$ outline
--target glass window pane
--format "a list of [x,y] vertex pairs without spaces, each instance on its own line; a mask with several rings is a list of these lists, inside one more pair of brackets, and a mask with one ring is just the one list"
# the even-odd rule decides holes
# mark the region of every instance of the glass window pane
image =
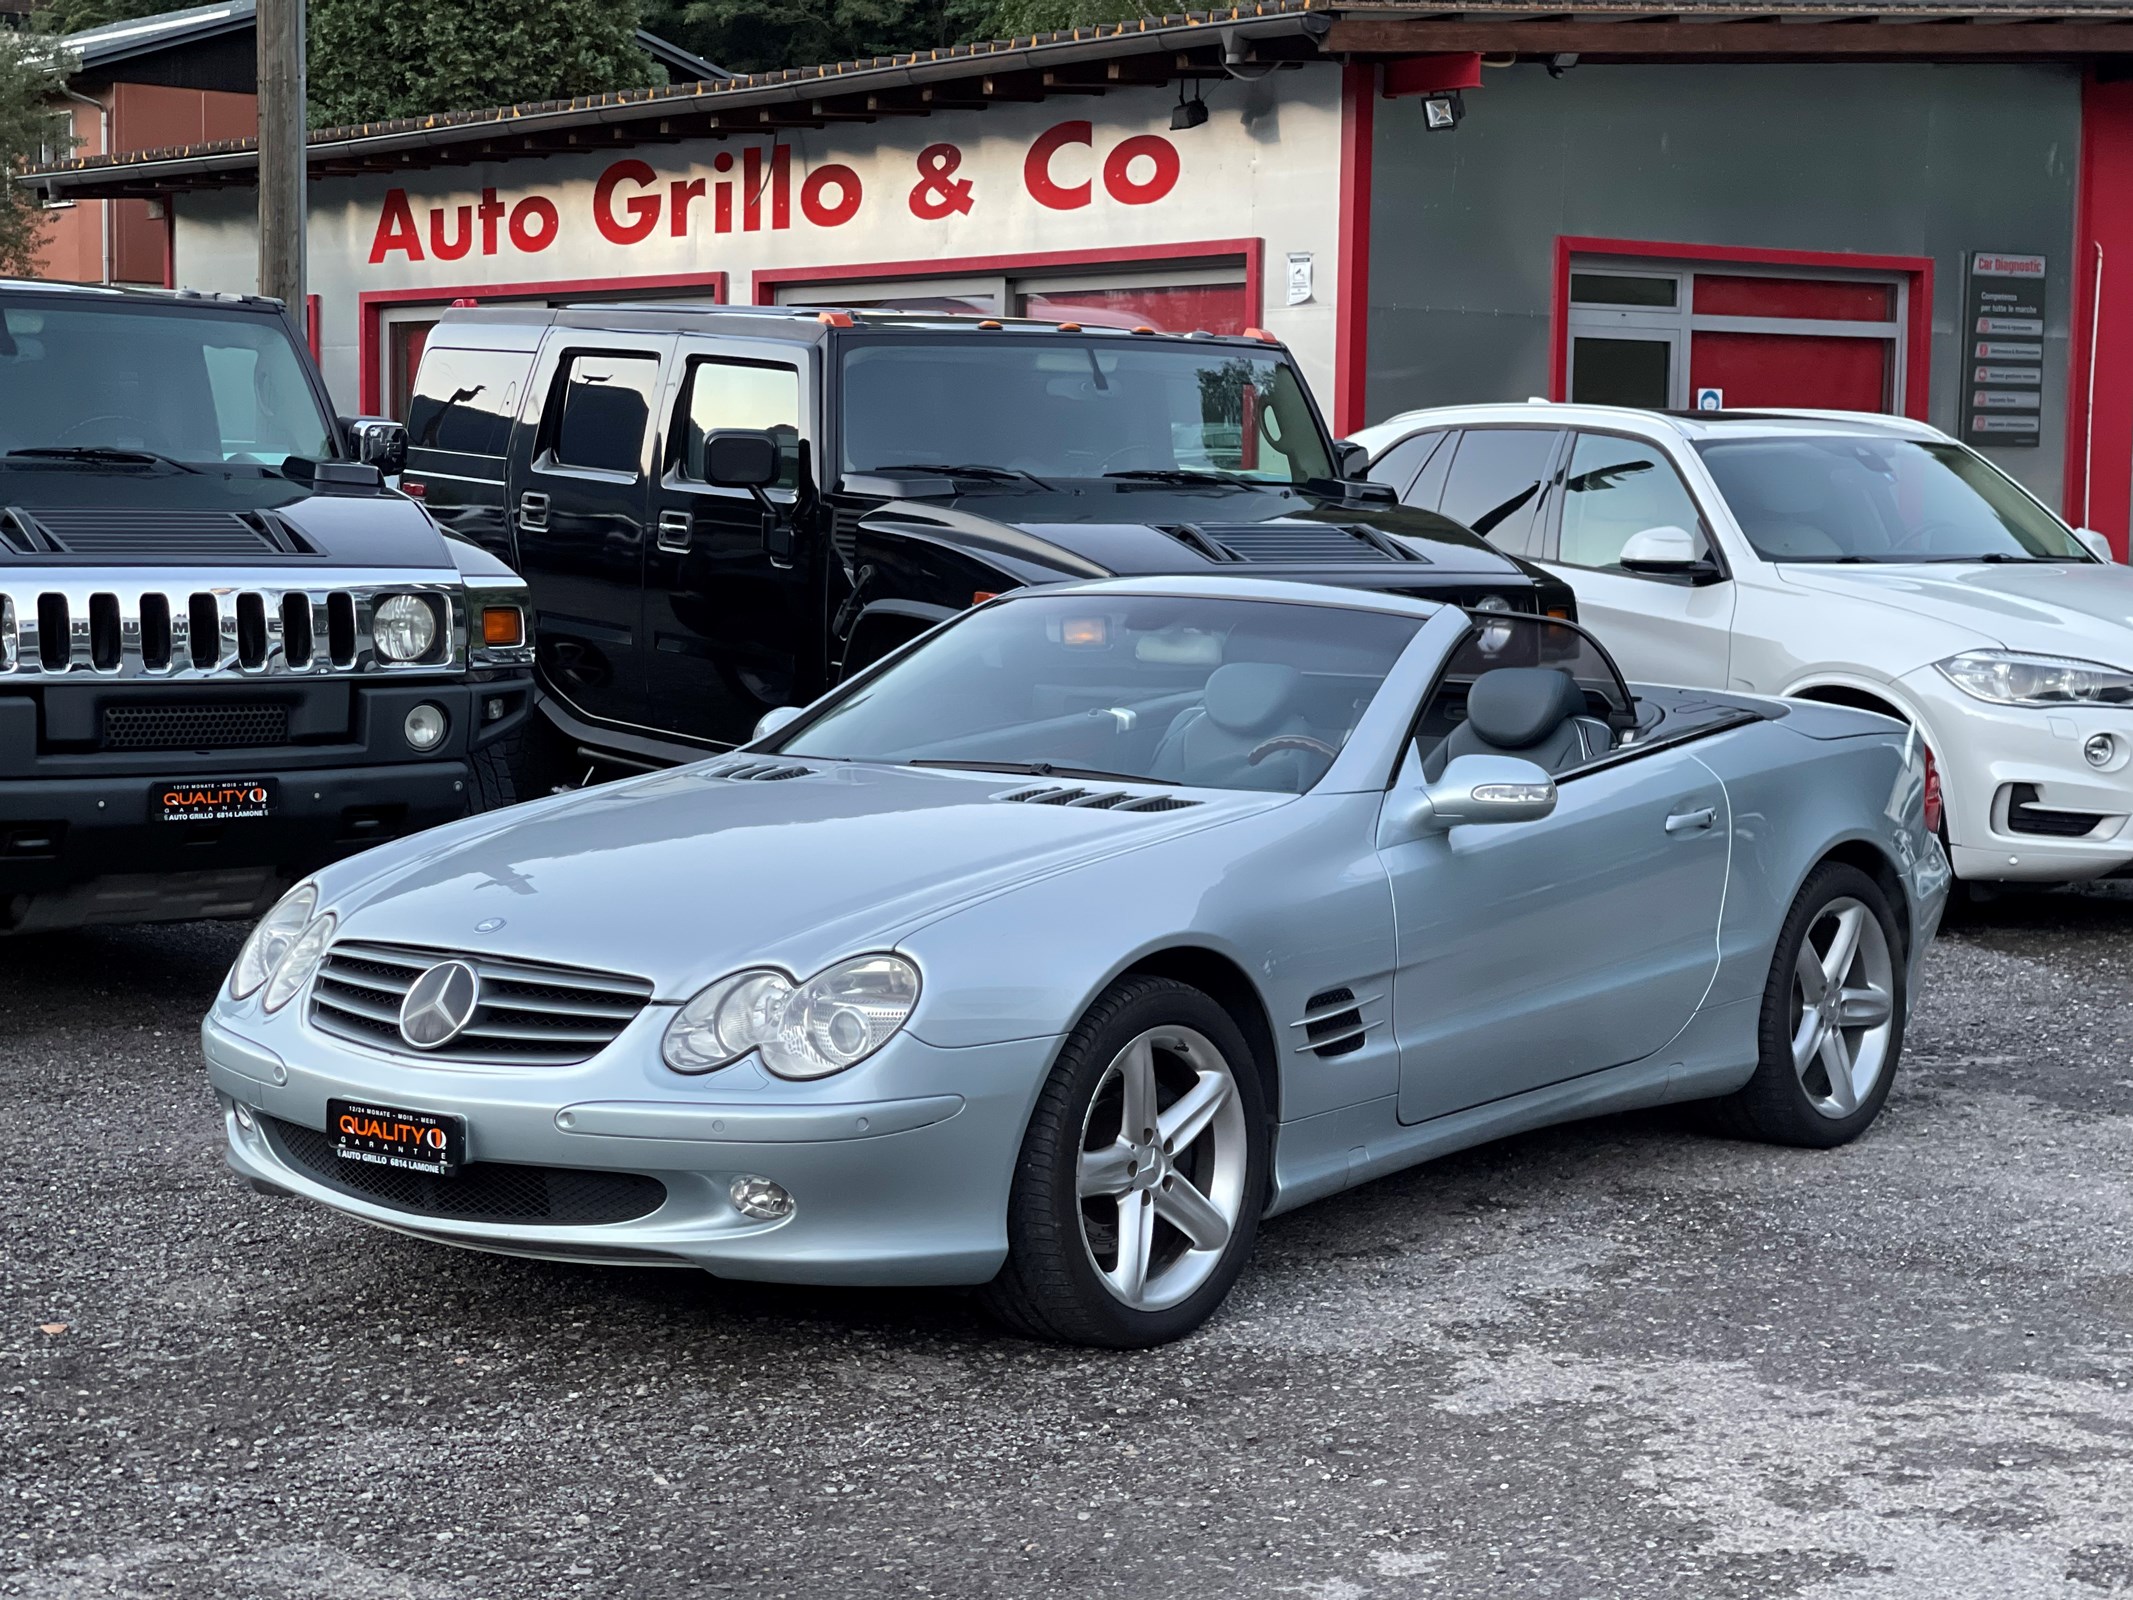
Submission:
[[550,447],[557,465],[635,474],[641,470],[641,455],[659,363],[655,358],[589,354],[570,356],[565,363],[563,391]]
[[1392,487],[1404,500],[1419,474],[1445,440],[1446,435],[1441,430],[1417,433],[1397,443],[1372,466],[1366,476],[1371,480]]
[[520,386],[531,359],[523,354],[432,347],[424,352],[415,394],[407,410],[410,447],[497,456],[505,455],[509,432],[520,400]]
[[1573,339],[1570,399],[1574,402],[1660,409],[1671,405],[1671,343],[1662,340],[1580,336]]
[[1565,481],[1559,559],[1565,563],[1589,568],[1617,565],[1624,546],[1635,534],[1661,526],[1680,527],[1704,543],[1697,509],[1677,471],[1656,444],[1594,433],[1578,435]]
[[1522,549],[1541,496],[1543,476],[1558,435],[1552,431],[1533,429],[1471,429],[1464,433],[1451,466],[1439,512],[1499,545],[1515,550]]
[[1645,276],[1584,272],[1573,272],[1571,276],[1571,300],[1577,304],[1651,308],[1674,308],[1678,303],[1678,280],[1669,276]]
[[744,429],[770,432],[779,440],[782,466],[777,488],[797,487],[800,449],[800,392],[798,371],[780,366],[706,360],[693,365],[686,408],[683,458],[685,474],[704,482],[703,454],[706,435],[720,429]]

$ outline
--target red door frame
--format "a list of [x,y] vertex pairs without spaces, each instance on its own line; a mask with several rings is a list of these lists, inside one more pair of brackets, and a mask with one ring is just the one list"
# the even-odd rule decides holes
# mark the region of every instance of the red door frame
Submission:
[[1929,257],[1770,249],[1574,236],[1556,237],[1552,296],[1549,395],[1559,403],[1567,398],[1571,257],[1614,256],[1690,264],[1719,263],[1741,267],[1846,269],[1907,276],[1904,364],[1905,415],[1924,422],[1928,418],[1934,261]]
[[718,303],[728,303],[729,274],[723,272],[650,275],[620,278],[556,280],[364,291],[358,294],[359,354],[359,408],[363,415],[379,415],[382,399],[379,381],[382,318],[380,314],[387,307],[420,304],[447,306],[460,300],[533,299],[562,295],[614,295],[620,297],[655,289],[707,289]]
[[1263,241],[1257,237],[1170,244],[1099,249],[758,269],[751,275],[751,299],[757,305],[775,305],[781,289],[807,284],[872,279],[929,278],[984,274],[1024,274],[1049,270],[1128,265],[1195,265],[1218,259],[1242,258],[1250,325],[1264,322],[1262,270]]
[[1369,329],[1369,282],[1375,105],[1380,69],[1374,64],[1351,61],[1343,65],[1341,139],[1337,231],[1338,251],[1334,313],[1334,389],[1331,415],[1336,435],[1344,437],[1367,424],[1367,364]]
[[[2069,328],[2069,384],[2062,511],[2068,521],[2104,532],[2120,562],[2129,559],[2129,513],[2133,513],[2133,294],[2127,287],[2133,267],[2133,82],[2099,83],[2093,69],[2085,76],[2073,246],[2073,302]],[[2105,285],[2116,285],[2113,295],[2099,296]]]

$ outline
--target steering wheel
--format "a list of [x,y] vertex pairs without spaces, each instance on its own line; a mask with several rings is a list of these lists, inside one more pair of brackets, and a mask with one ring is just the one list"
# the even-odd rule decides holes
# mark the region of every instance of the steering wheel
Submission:
[[1306,735],[1290,734],[1267,739],[1254,748],[1247,756],[1248,765],[1256,766],[1266,757],[1283,750],[1304,750],[1322,755],[1330,762],[1338,757],[1339,751],[1328,743]]
[[1114,470],[1129,470],[1115,467],[1122,458],[1137,455],[1147,457],[1146,464],[1149,468],[1159,469],[1169,464],[1159,459],[1156,447],[1152,444],[1144,442],[1126,444],[1102,457],[1098,466],[1099,476]]
[[1931,534],[1941,530],[1962,531],[1961,525],[1950,519],[1940,519],[1922,523],[1901,537],[1892,541],[1889,547],[1891,553],[1909,550],[1924,543]]
[[109,423],[134,424],[145,432],[145,426],[140,418],[125,413],[103,413],[84,418],[59,431],[55,443],[65,444],[78,434],[98,424]]

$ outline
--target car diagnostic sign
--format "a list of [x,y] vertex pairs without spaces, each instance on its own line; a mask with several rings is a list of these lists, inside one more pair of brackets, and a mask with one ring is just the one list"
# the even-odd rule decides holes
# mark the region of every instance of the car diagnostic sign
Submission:
[[1963,433],[1964,442],[1986,446],[2033,447],[2039,445],[2045,317],[2046,257],[1980,251],[1970,258],[1966,300]]

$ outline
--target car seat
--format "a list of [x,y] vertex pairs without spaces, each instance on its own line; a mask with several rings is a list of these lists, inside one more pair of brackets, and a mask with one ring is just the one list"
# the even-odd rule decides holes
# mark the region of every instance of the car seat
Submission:
[[1846,553],[1843,547],[1824,524],[1830,518],[1830,484],[1827,472],[1805,470],[1791,452],[1767,454],[1748,453],[1714,470],[1731,509],[1757,551],[1770,559],[1829,557]]
[[1179,712],[1157,747],[1150,767],[1153,778],[1187,785],[1299,793],[1325,771],[1328,759],[1312,751],[1285,749],[1268,753],[1256,766],[1248,760],[1252,751],[1268,740],[1284,736],[1312,736],[1311,726],[1298,709],[1302,679],[1297,669],[1277,663],[1232,662],[1217,668],[1207,679],[1199,704]]
[[1557,776],[1609,752],[1614,738],[1607,723],[1589,715],[1584,694],[1570,674],[1559,668],[1505,667],[1479,675],[1467,693],[1466,717],[1423,760],[1424,778],[1434,782],[1453,758],[1469,754],[1508,755],[1532,762]]

